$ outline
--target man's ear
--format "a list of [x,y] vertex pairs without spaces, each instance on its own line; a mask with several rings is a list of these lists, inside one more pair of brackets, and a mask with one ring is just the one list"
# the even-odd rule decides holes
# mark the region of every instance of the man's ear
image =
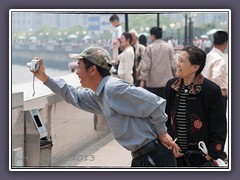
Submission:
[[96,65],[94,65],[89,68],[89,72],[91,75],[95,75],[97,71],[97,69]]

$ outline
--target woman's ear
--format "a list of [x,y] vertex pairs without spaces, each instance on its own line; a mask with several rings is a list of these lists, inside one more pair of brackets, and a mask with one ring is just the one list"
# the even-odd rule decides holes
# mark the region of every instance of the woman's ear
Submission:
[[200,65],[194,65],[194,69],[196,73],[200,67]]

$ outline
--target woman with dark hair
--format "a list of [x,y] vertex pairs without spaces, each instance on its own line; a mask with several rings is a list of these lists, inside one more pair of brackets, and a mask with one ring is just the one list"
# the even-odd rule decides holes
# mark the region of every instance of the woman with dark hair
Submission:
[[168,130],[172,137],[177,138],[176,142],[182,150],[178,152],[174,152],[174,154],[177,159],[178,166],[184,167],[189,165],[185,160],[184,155],[186,152],[193,151],[201,151],[197,148],[200,141],[204,141],[208,150],[208,155],[205,156],[205,160],[223,158],[224,154],[224,147],[226,139],[227,126],[226,121],[226,116],[221,96],[221,91],[219,86],[213,82],[203,77],[201,73],[205,65],[206,57],[206,53],[201,49],[195,46],[187,46],[182,49],[177,62],[177,69],[176,74],[177,78],[174,78],[168,81],[166,87],[166,98],[167,102],[166,111],[168,115]]
[[139,43],[145,46],[146,48],[147,44],[147,37],[143,34],[142,33],[139,37]]
[[121,46],[123,49],[122,53],[118,56],[119,65],[118,68],[118,74],[119,78],[125,80],[130,83],[133,84],[133,75],[134,57],[134,49],[131,44],[132,44],[132,37],[131,33],[125,32],[121,35]]

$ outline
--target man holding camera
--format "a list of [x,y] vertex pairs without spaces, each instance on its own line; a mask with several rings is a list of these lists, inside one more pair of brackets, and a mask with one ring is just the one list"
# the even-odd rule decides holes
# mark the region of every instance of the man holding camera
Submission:
[[107,51],[100,47],[95,47],[91,46],[79,54],[70,55],[71,58],[78,60],[77,65],[77,75],[79,78],[83,88],[75,88],[70,86],[63,80],[59,78],[53,79],[46,74],[42,59],[40,59],[40,68],[35,74],[38,79],[39,79],[54,92],[62,97],[66,101],[71,104],[86,111],[96,113],[103,113],[105,119],[116,141],[128,150],[132,152],[132,167],[171,167],[176,166],[176,161],[172,151],[178,151],[179,149],[178,145],[174,143],[171,137],[167,132],[166,124],[167,116],[165,113],[165,107],[166,101],[160,97],[157,96],[142,88],[134,86],[124,81],[109,75],[112,66],[110,62],[111,60]]

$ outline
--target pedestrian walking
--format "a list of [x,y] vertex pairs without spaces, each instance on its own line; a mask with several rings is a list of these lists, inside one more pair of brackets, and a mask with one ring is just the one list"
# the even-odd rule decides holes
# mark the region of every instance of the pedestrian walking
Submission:
[[224,102],[224,109],[226,113],[227,107],[228,87],[228,82],[227,73],[226,62],[223,54],[225,50],[228,46],[228,33],[224,31],[218,31],[213,34],[213,46],[212,50],[207,54],[205,69],[204,67],[202,74],[207,78],[219,85],[221,89],[223,102]]
[[119,65],[118,68],[118,76],[119,78],[127,81],[132,84],[134,83],[133,74],[134,58],[135,54],[134,53],[134,49],[132,45],[132,36],[130,33],[126,32],[124,32],[121,36],[121,46],[123,49],[122,53],[118,56]]
[[150,29],[151,39],[152,43],[147,46],[142,60],[141,61],[139,67],[140,72],[140,76],[139,79],[141,80],[140,87],[144,87],[146,80],[146,88],[151,92],[159,96],[163,97],[164,95],[165,87],[168,80],[174,77],[175,72],[176,68],[176,61],[173,47],[166,42],[161,39],[162,37],[162,28],[158,27],[153,27]]

